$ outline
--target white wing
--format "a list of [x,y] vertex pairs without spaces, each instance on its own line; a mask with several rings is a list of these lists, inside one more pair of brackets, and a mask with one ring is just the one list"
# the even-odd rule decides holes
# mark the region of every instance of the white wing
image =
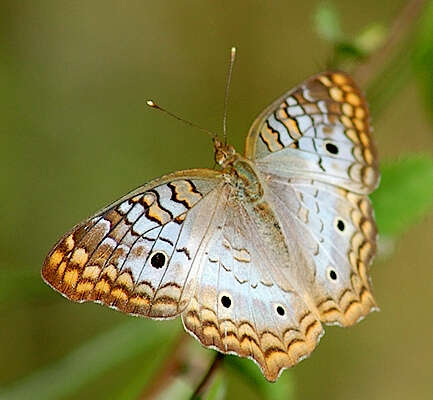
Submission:
[[185,328],[207,347],[253,359],[260,367],[265,377],[271,381],[275,381],[283,369],[290,367],[309,355],[315,347],[322,334],[322,326],[303,298],[281,269],[281,258],[263,242],[263,237],[259,234],[260,228],[258,220],[251,217],[245,208],[227,193],[227,203],[221,206],[220,218],[215,222],[214,232],[201,261],[203,265],[199,284],[191,302],[182,315]]
[[304,276],[298,273],[298,278],[305,286],[305,290],[312,299],[318,315],[322,322],[351,325],[377,307],[372,297],[368,269],[376,249],[376,228],[370,203],[367,196],[378,184],[379,176],[376,152],[370,132],[368,109],[364,98],[350,77],[340,72],[329,72],[314,76],[276,101],[262,113],[252,126],[247,141],[247,157],[255,161],[257,169],[266,183],[266,199],[274,211],[283,230],[287,246],[302,253]]
[[191,170],[174,173],[152,182],[136,190],[76,227],[56,244],[45,260],[42,274],[47,283],[70,299],[76,301],[96,301],[130,314],[142,315],[154,318],[171,318],[182,312],[189,302],[197,284],[200,253],[220,197],[220,188],[223,184],[221,173],[209,170]]

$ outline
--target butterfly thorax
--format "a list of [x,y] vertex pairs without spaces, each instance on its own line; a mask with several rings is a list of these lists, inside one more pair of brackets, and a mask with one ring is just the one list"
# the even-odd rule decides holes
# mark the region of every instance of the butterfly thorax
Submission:
[[259,178],[248,160],[237,154],[237,157],[228,165],[224,168],[223,172],[229,184],[234,188],[233,193],[240,201],[245,201],[251,204],[255,204],[262,201],[264,193],[262,185]]
[[222,168],[227,182],[234,188],[233,193],[240,201],[246,201],[253,204],[259,202],[263,197],[264,191],[259,178],[250,161],[243,157],[230,145],[224,144],[216,138],[214,139],[215,153],[215,160]]

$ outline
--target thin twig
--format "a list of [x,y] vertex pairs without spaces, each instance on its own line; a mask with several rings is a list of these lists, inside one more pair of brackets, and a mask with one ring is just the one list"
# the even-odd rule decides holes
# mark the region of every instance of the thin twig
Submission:
[[398,46],[404,36],[408,34],[419,17],[424,6],[425,0],[410,0],[396,17],[393,23],[385,43],[378,49],[363,63],[352,73],[356,81],[362,86],[366,87],[367,83],[371,80],[372,76],[376,74],[392,56],[392,54]]
[[223,361],[224,355],[221,353],[217,352],[208,370],[202,379],[199,384],[190,398],[190,400],[195,400],[201,398],[198,396],[200,396],[204,393],[212,378],[215,373],[218,369],[221,364],[222,359]]

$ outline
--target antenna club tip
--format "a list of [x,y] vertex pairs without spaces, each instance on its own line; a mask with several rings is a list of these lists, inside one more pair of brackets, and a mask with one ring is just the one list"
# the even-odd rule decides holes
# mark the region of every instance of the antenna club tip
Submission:
[[148,100],[147,99],[146,104],[151,107],[155,107],[156,106],[155,104],[152,100]]

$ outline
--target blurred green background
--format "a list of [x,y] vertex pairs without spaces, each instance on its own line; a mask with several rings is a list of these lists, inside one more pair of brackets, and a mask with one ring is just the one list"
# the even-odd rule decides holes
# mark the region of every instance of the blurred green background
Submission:
[[[420,21],[408,14],[396,28],[395,22],[408,2],[398,0],[351,2],[341,0],[330,3],[311,1],[125,1],[1,0],[0,9],[0,125],[1,194],[0,269],[0,399],[133,399],[151,397],[184,399],[190,395],[214,355],[181,332],[180,321],[163,322],[135,319],[94,304],[72,304],[43,283],[39,272],[43,260],[53,243],[76,223],[133,188],[153,178],[175,170],[213,166],[211,142],[207,136],[145,106],[144,99],[151,98],[180,115],[216,132],[221,130],[225,79],[230,46],[238,46],[229,110],[229,140],[241,152],[247,131],[255,116],[277,96],[310,75],[332,66],[350,69],[385,55],[378,66],[373,62],[363,86],[371,106],[375,137],[383,167],[382,185],[373,197],[381,236],[380,252],[372,269],[375,294],[381,310],[350,330],[331,327],[312,356],[284,374],[276,385],[266,383],[252,362],[230,357],[226,359],[209,392],[209,398],[235,397],[277,399],[432,399],[433,383],[433,323],[431,309],[433,302],[432,256],[433,236],[433,3],[412,0],[423,7]],[[399,39],[389,53],[380,49],[393,34]]]

